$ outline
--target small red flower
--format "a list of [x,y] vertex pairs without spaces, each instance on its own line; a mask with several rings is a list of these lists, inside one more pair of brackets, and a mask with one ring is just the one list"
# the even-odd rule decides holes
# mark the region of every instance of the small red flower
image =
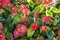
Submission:
[[43,3],[45,4],[49,4],[53,1],[51,0],[44,0]]
[[37,3],[40,3],[42,1],[40,0],[36,0]]
[[20,10],[22,10],[28,7],[25,6],[27,5],[22,4],[19,6]]
[[23,14],[25,15],[29,15],[30,11],[28,8],[24,8],[22,11]]
[[21,33],[26,33],[28,30],[26,26],[22,24],[17,24],[16,27],[17,31]]
[[15,5],[12,9],[11,13],[14,15],[16,15],[18,10],[17,9]]
[[58,31],[58,36],[60,36],[60,28]]
[[46,25],[43,25],[42,28],[43,31],[46,31],[48,29]]
[[20,21],[23,23],[28,22],[27,18],[25,17]]
[[37,30],[39,25],[39,22],[34,22],[36,23],[31,24],[31,27],[33,31]]
[[0,24],[0,30],[4,29],[3,28],[3,24],[1,22]]
[[36,18],[38,17],[40,13],[39,12],[35,12],[34,15],[35,19]]
[[5,40],[5,36],[2,32],[2,34],[0,34],[0,40]]
[[50,16],[44,16],[42,19],[43,22],[49,22],[51,18]]

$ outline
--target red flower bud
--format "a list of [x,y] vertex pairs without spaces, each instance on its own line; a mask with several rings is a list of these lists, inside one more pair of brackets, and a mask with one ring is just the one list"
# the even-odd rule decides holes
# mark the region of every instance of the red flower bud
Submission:
[[60,36],[60,28],[58,31],[58,36]]
[[28,22],[27,18],[25,17],[20,21],[23,23]]
[[51,18],[50,16],[44,16],[42,19],[43,22],[49,22]]
[[40,22],[36,22],[32,24],[31,25],[32,30],[34,30],[34,31],[38,29],[39,23]]
[[43,25],[42,28],[43,31],[46,31],[48,29],[46,25]]
[[24,8],[22,11],[23,14],[25,15],[29,15],[30,11],[28,8]]
[[17,9],[15,5],[12,9],[11,13],[14,15],[16,15],[18,10]]
[[36,18],[38,17],[40,13],[39,12],[35,12],[34,15],[35,19]]

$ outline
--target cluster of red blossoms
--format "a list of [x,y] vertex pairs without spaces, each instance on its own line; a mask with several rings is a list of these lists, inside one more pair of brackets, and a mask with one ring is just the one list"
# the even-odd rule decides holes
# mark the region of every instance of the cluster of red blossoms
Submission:
[[21,21],[23,23],[28,22],[27,18],[25,17],[29,15],[30,11],[27,7],[26,5],[22,4],[19,6],[21,13],[22,11],[23,17]]
[[26,26],[22,24],[18,24],[17,23],[16,28],[14,31],[14,37],[16,38],[24,36],[25,34],[28,30]]
[[3,29],[3,25],[4,24],[0,23],[0,40],[5,40],[5,35],[2,30]]
[[51,17],[49,16],[44,16],[42,19],[43,22],[49,22],[51,19]]
[[[28,22],[27,18],[25,17],[29,15],[30,11],[27,7],[26,5],[22,4],[20,5],[19,6],[19,10],[22,12],[23,16],[22,20],[20,21],[23,23]],[[14,7],[12,7],[11,13],[14,15],[16,15],[18,11],[15,5]]]
[[19,7],[23,14],[24,15],[26,16],[29,15],[30,11],[27,7],[27,6],[23,4],[22,3]]
[[39,25],[39,22],[34,22],[36,23],[31,24],[31,27],[33,31],[37,30]]
[[1,5],[4,9],[6,6],[12,7],[12,5],[10,1],[11,0],[0,0],[0,7]]

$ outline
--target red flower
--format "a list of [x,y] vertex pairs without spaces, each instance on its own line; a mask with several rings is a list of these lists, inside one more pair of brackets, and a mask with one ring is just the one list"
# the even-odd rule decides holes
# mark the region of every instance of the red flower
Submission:
[[53,1],[51,0],[44,0],[43,3],[45,4],[49,4]]
[[18,24],[17,23],[16,28],[14,32],[14,37],[16,38],[24,36],[27,31],[28,30],[26,26],[22,24]]
[[25,25],[21,24],[17,24],[16,27],[17,31],[21,33],[26,33],[28,29],[27,28]]
[[23,14],[25,15],[29,15],[30,11],[28,8],[24,8],[22,11]]
[[39,12],[35,12],[34,15],[35,19],[36,18],[38,17],[40,13]]
[[40,0],[36,0],[37,3],[40,3],[42,1]]
[[37,30],[39,25],[39,22],[34,22],[36,23],[31,24],[31,27],[33,31]]
[[28,7],[25,6],[27,5],[22,4],[19,6],[20,10],[22,10]]
[[5,7],[10,5],[11,8],[12,4],[11,4],[10,0],[1,0],[0,3],[0,7],[1,5],[4,9]]
[[42,28],[43,31],[46,31],[48,29],[46,25],[43,25]]
[[50,16],[44,16],[42,19],[43,22],[49,22],[51,18]]
[[14,15],[16,15],[18,10],[17,9],[15,5],[12,9],[11,13]]
[[4,29],[3,28],[3,24],[1,22],[0,24],[0,30]]
[[0,35],[0,40],[5,40],[5,37],[3,33],[1,34]]
[[25,17],[20,21],[23,23],[28,22],[27,18]]
[[58,36],[60,36],[60,28],[58,31]]

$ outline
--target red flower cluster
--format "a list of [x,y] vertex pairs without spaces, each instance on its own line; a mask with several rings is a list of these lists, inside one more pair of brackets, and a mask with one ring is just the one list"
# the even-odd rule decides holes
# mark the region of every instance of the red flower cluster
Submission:
[[38,17],[40,13],[39,12],[35,12],[34,15],[35,19],[36,18]]
[[17,23],[16,28],[14,32],[14,36],[15,38],[19,37],[24,36],[24,35],[28,30],[26,26],[22,24],[18,24]]
[[28,14],[29,16],[30,11],[26,6],[26,5],[21,4],[19,7],[23,14],[27,16]]
[[58,36],[60,36],[60,28],[58,31]]
[[3,32],[1,35],[0,33],[0,40],[5,40],[5,36]]
[[43,25],[42,28],[43,31],[46,31],[48,29],[46,25]]
[[11,0],[0,0],[0,7],[1,5],[4,9],[6,6],[12,7],[12,5],[10,1]]
[[39,22],[34,22],[36,23],[31,24],[31,27],[33,31],[37,30],[39,25]]
[[18,11],[15,5],[13,8],[12,6],[12,11],[10,12],[14,15],[16,15]]
[[2,33],[3,25],[4,24],[0,23],[0,40],[5,40],[5,36],[3,32]]
[[43,3],[46,4],[50,4],[53,0],[44,0]]
[[42,19],[43,22],[49,22],[51,18],[50,16],[44,16]]

